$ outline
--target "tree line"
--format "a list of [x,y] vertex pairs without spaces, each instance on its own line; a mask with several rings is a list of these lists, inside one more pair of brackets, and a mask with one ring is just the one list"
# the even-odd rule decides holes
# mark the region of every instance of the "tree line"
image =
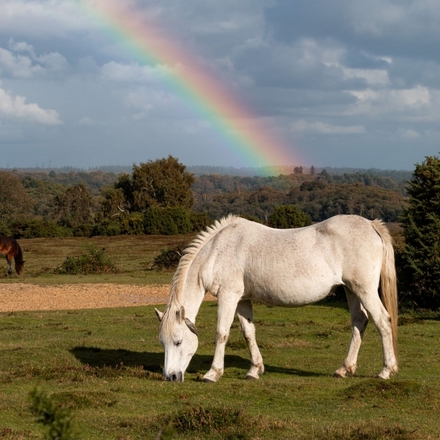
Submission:
[[133,166],[132,172],[119,174],[99,172],[81,173],[27,173],[0,171],[0,234],[12,235],[16,238],[134,234],[178,234],[199,231],[221,216],[232,213],[279,228],[306,226],[314,221],[320,221],[337,214],[358,214],[367,218],[381,218],[386,221],[400,222],[403,227],[403,239],[395,244],[401,302],[415,307],[440,308],[440,296],[438,290],[440,276],[440,158],[427,156],[422,163],[416,165],[409,181],[395,180],[385,175],[378,176],[360,172],[334,175],[325,171],[305,174],[298,168],[292,174],[269,177],[236,176],[213,174],[197,176],[189,172],[175,157],[170,157]]
[[379,176],[361,173],[333,175],[324,170],[305,174],[302,167],[295,168],[291,174],[268,177],[256,176],[237,176],[213,174],[197,176],[189,172],[175,157],[170,157],[133,166],[131,173],[118,174],[100,171],[82,172],[70,171],[66,173],[38,172],[0,171],[0,233],[21,237],[48,237],[72,235],[80,236],[134,234],[166,234],[187,233],[200,230],[216,219],[231,213],[269,224],[272,216],[280,206],[293,206],[306,214],[313,221],[320,221],[337,214],[358,214],[370,218],[381,218],[387,221],[398,221],[405,195],[405,188],[403,184],[387,176]]

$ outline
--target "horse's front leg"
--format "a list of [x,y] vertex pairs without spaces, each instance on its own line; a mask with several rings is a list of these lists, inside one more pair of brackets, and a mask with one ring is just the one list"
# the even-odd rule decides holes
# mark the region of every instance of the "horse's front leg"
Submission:
[[223,374],[224,370],[224,362],[225,348],[229,335],[230,330],[234,317],[235,311],[237,306],[237,302],[232,295],[222,295],[218,294],[218,318],[216,336],[216,345],[214,357],[210,370],[204,375],[202,380],[205,382],[217,382]]
[[256,341],[256,336],[255,327],[253,321],[253,313],[252,302],[247,300],[248,301],[239,301],[237,308],[237,312],[244,337],[247,343],[251,359],[251,367],[246,376],[247,379],[259,379],[259,374],[264,374],[264,367],[263,360]]

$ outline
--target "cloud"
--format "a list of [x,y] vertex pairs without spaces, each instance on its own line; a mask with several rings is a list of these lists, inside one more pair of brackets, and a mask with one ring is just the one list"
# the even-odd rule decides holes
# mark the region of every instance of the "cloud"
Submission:
[[113,61],[104,64],[101,69],[101,74],[104,79],[123,82],[157,82],[158,80],[162,80],[172,72],[170,68],[164,65],[157,65],[153,67],[146,65],[147,66],[142,66],[137,63],[124,64]]
[[417,139],[421,137],[421,134],[415,130],[411,129],[403,128],[399,128],[397,131],[398,136],[406,140],[413,140]]
[[366,132],[365,128],[361,125],[351,126],[346,126],[334,125],[321,122],[317,121],[313,122],[309,122],[304,120],[299,120],[290,124],[291,132],[298,133],[314,133],[332,135],[342,135],[361,134],[365,134]]
[[92,118],[88,117],[82,117],[77,123],[78,125],[87,126],[93,126],[95,124]]
[[22,96],[13,96],[1,87],[0,90],[0,116],[12,119],[17,119],[30,122],[34,122],[45,125],[58,125],[63,124],[58,114],[55,110],[47,109],[49,110],[43,109],[34,103],[26,103],[26,98]]
[[350,91],[349,93],[357,98],[357,102],[351,107],[346,109],[346,115],[362,114],[367,116],[374,120],[380,119],[385,120],[420,122],[430,122],[439,121],[440,117],[440,91],[421,86],[418,86],[410,89],[396,89],[376,90],[368,89],[361,91]]
[[[9,42],[9,46],[13,51],[8,50],[0,47],[0,69],[4,72],[9,73],[12,77],[21,78],[27,78],[65,72],[69,69],[69,64],[62,54],[51,52],[36,57],[33,46],[25,42],[15,42],[12,38]],[[27,52],[29,55],[18,54],[13,52]]]
[[43,1],[29,0],[1,0],[0,28],[4,34],[15,35],[19,34],[39,38],[46,36],[58,37],[66,35],[70,31],[83,29],[90,25],[87,20],[84,20],[84,14],[75,2],[60,0]]

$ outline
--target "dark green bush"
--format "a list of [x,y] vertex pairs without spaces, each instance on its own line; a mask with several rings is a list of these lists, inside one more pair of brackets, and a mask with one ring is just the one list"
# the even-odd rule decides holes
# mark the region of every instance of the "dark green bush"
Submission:
[[88,253],[85,252],[78,257],[67,257],[61,265],[55,269],[55,272],[59,274],[67,274],[71,275],[86,274],[109,273],[117,273],[118,271],[116,267],[106,255],[104,249],[97,250],[92,244],[89,248]]
[[144,218],[143,214],[138,212],[134,212],[124,216],[120,219],[121,229],[121,234],[138,235],[144,234]]
[[274,212],[268,217],[268,226],[275,228],[285,229],[288,228],[295,228],[307,226],[312,224],[312,220],[310,216],[302,211],[294,205],[283,205],[275,208]]
[[112,220],[106,219],[105,219],[100,222],[96,224],[95,225],[92,232],[92,236],[113,236],[120,235],[121,233],[121,225],[117,222]]
[[85,223],[74,228],[73,231],[73,235],[76,237],[91,237],[93,233],[94,227],[94,225]]
[[155,207],[149,207],[144,215],[144,228],[146,234],[165,235],[187,234],[193,231],[193,226],[190,220],[190,215],[189,211],[181,207],[169,207],[165,208]]
[[206,213],[202,212],[198,212],[192,211],[190,213],[190,222],[192,223],[193,229],[194,232],[198,232],[203,230],[214,222],[212,220]]
[[11,236],[12,234],[11,230],[5,223],[1,222],[0,222],[0,235],[5,236]]
[[177,246],[171,249],[166,249],[162,250],[160,254],[156,258],[155,256],[154,262],[152,268],[160,270],[165,269],[173,269],[177,268],[177,266],[184,252],[184,248],[180,246]]
[[17,239],[24,238],[44,238],[67,237],[74,235],[71,229],[62,227],[53,221],[34,219],[28,219],[30,220],[15,221],[10,224],[10,229],[13,237]]

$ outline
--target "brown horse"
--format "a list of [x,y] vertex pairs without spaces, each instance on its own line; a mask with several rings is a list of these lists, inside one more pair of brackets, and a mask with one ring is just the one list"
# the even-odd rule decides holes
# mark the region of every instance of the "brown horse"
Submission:
[[18,275],[20,275],[23,273],[24,263],[23,256],[21,248],[18,243],[14,238],[10,237],[0,236],[0,254],[6,255],[6,259],[8,268],[8,274],[11,276],[12,272],[11,265],[13,257],[15,261],[15,269]]

